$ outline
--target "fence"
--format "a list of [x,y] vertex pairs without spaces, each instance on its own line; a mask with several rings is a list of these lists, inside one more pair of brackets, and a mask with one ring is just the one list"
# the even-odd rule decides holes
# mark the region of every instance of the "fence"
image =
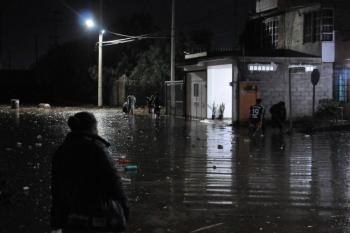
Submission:
[[[165,90],[166,114],[170,115],[179,116],[184,116],[184,111],[185,103],[184,99],[185,93],[184,83],[181,79],[181,81],[166,81],[165,84]],[[172,91],[175,93],[174,98],[174,104],[172,104],[172,94],[171,96]]]

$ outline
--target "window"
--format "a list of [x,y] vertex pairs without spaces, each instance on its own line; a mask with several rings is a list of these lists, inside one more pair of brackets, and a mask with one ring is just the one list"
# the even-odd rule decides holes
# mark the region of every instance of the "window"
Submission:
[[195,84],[193,85],[194,89],[193,96],[195,97],[199,97],[199,84]]
[[335,70],[334,89],[335,87],[334,94],[336,96],[334,96],[337,101],[344,102],[350,102],[350,69],[345,69],[347,68],[343,69],[337,69]]
[[313,41],[312,32],[313,31],[312,26],[312,14],[310,13],[308,13],[304,15],[304,26],[303,39],[304,43],[308,42],[312,42]]
[[333,10],[331,9],[324,9],[322,13],[322,30],[321,28],[322,35],[322,41],[333,41],[334,20],[333,15]]
[[322,40],[323,41],[333,41],[333,31],[334,25],[333,14],[333,10],[331,9],[323,9],[325,10],[315,12],[311,12],[304,14],[304,18],[303,39],[304,43],[310,42],[314,42]]
[[278,37],[279,21],[277,17],[273,17],[275,18],[271,18],[264,21],[264,41],[265,47],[270,48],[277,48],[278,44]]
[[304,14],[304,21],[303,40],[305,42],[303,43],[320,41],[320,27],[321,17],[319,12],[312,12]]

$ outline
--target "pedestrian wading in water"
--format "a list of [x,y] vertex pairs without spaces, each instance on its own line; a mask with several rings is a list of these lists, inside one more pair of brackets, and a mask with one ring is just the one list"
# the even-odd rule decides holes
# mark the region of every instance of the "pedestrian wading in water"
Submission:
[[273,128],[278,128],[280,133],[284,133],[284,126],[286,119],[286,112],[285,103],[282,101],[278,103],[273,105],[270,109],[272,125]]
[[66,137],[63,143],[58,149],[54,155],[52,163],[52,172],[51,183],[52,195],[51,222],[52,232],[61,232],[65,233],[70,232],[121,232],[125,229],[129,214],[129,209],[127,203],[127,198],[122,188],[121,181],[113,164],[107,148],[111,145],[98,135],[96,118],[93,114],[86,112],[80,112],[69,118],[68,125],[71,130]]
[[252,131],[252,135],[255,136],[258,131],[261,131],[261,136],[264,136],[265,132],[265,119],[264,121],[265,110],[264,106],[262,104],[262,100],[260,99],[256,99],[256,104],[250,107],[250,112],[249,116],[250,124],[250,130]]

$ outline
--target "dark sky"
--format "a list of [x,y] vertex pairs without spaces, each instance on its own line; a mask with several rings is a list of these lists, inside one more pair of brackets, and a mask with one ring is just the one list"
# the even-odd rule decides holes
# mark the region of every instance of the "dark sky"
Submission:
[[[1,16],[1,25],[0,29],[1,49],[0,53],[1,59],[1,65],[4,69],[11,64],[12,68],[23,68],[27,67],[35,61],[35,41],[37,41],[39,54],[43,54],[57,40],[60,44],[82,37],[97,36],[87,32],[80,24],[78,15],[84,10],[91,10],[97,17],[99,0],[69,0],[63,1],[73,9],[69,9],[59,0],[11,0],[6,3],[2,2],[0,10]],[[236,31],[242,30],[249,10],[253,9],[255,0],[177,0],[176,3],[177,30],[187,33],[193,30],[207,29],[214,33],[214,47],[232,47],[232,39]],[[104,20],[107,25],[120,17],[132,15],[138,13],[145,13],[152,16],[155,24],[166,30],[170,29],[171,19],[171,0],[130,0],[126,1],[118,0],[104,0]],[[237,16],[235,21],[235,5],[237,5]]]

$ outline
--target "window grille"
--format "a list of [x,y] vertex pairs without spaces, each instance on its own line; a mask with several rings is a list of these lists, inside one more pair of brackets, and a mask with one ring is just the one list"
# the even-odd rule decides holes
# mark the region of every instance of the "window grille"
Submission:
[[272,18],[271,18],[264,21],[264,39],[265,47],[270,48],[277,48],[278,44],[278,39],[279,39],[278,35],[279,27],[279,19],[276,17]]
[[331,9],[324,9],[321,11],[313,12],[309,12],[304,14],[304,18],[303,39],[304,43],[310,42],[323,41],[333,41],[334,20],[333,15],[333,10]]

